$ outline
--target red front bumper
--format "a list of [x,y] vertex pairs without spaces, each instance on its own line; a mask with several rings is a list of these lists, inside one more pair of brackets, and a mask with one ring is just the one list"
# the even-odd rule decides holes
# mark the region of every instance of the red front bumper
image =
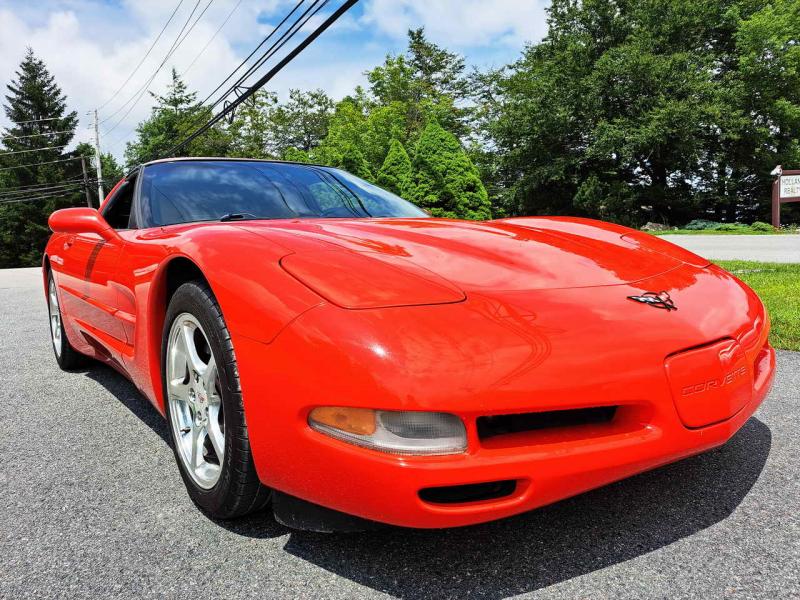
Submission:
[[[468,525],[521,513],[723,444],[746,422],[767,395],[775,375],[775,353],[765,340],[769,329],[759,301],[747,291],[737,299],[745,305],[718,308],[715,317],[702,320],[705,330],[693,332],[709,341],[726,336],[741,342],[751,374],[752,396],[719,423],[690,429],[681,420],[664,370],[665,348],[690,348],[677,334],[665,329],[647,347],[637,336],[652,335],[636,323],[629,331],[630,347],[641,349],[635,362],[611,335],[557,326],[560,306],[574,314],[566,291],[539,315],[533,328],[529,314],[507,314],[520,303],[505,302],[499,314],[496,300],[486,300],[488,312],[475,297],[461,306],[353,313],[329,306],[310,310],[269,345],[234,335],[247,419],[257,470],[264,484],[299,498],[359,517],[402,526],[432,528]],[[464,454],[439,457],[400,457],[355,447],[311,430],[306,423],[309,410],[320,405],[356,406],[395,410],[436,410],[456,413],[467,425],[468,449]],[[483,415],[610,405],[620,406],[612,423],[520,433],[479,440],[476,422]],[[428,503],[419,497],[423,488],[465,485],[504,480],[518,482],[512,494],[500,498],[454,504]],[[665,316],[649,309],[631,314],[659,320]],[[458,320],[462,327],[456,334],[444,317]],[[592,347],[592,339],[611,345]]]

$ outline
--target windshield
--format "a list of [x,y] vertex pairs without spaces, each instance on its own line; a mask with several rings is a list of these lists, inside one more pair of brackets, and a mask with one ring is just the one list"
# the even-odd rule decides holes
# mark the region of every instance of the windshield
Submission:
[[421,209],[399,197],[341,170],[307,165],[248,161],[198,161],[159,162],[144,168],[141,187],[141,207],[144,226],[160,226],[180,223],[226,219],[254,219],[396,217],[418,218],[427,216]]

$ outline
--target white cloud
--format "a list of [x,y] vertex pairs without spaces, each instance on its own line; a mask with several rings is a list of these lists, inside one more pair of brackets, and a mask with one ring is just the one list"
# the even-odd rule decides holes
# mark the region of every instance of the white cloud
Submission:
[[[177,4],[177,0],[126,0],[104,4],[93,0],[50,0],[46,3],[23,0],[0,0],[0,86],[9,83],[28,45],[42,58],[68,98],[69,108],[78,111],[81,121],[76,141],[91,140],[87,111],[105,103],[126,79],[155,39]],[[290,88],[322,88],[335,97],[342,97],[363,81],[363,72],[381,61],[385,53],[402,49],[407,29],[423,25],[434,42],[461,49],[482,48],[489,56],[499,47],[519,49],[524,40],[540,38],[544,29],[543,7],[539,0],[516,1],[512,0],[364,0],[363,13],[354,10],[327,32],[268,86],[284,97]],[[186,75],[187,84],[203,98],[251,51],[295,0],[243,0],[231,19]],[[215,1],[147,89],[162,92],[168,83],[170,66],[183,73],[235,5],[237,0]],[[123,91],[102,109],[101,118],[107,118],[145,84],[164,57],[197,1],[185,0],[154,49]],[[148,116],[153,102],[146,93],[125,118],[101,142],[101,146],[119,156],[137,123]],[[106,133],[130,108],[130,103],[100,127]],[[208,0],[202,0],[193,20]],[[0,126],[8,123],[0,113]]]
[[499,43],[518,47],[528,41],[538,41],[546,32],[546,19],[545,8],[550,3],[540,0],[370,0],[365,6],[363,21],[396,38],[403,38],[409,29],[424,26],[428,35],[437,43],[460,47],[482,46]]

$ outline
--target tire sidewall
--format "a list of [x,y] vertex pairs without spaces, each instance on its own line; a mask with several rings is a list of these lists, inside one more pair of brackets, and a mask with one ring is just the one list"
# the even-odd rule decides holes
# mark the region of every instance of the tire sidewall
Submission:
[[[233,367],[235,360],[231,352],[226,351],[216,318],[213,314],[214,308],[200,285],[191,282],[182,285],[173,295],[166,314],[162,335],[161,354],[162,391],[167,422],[170,432],[170,441],[181,476],[192,498],[199,507],[214,514],[225,502],[231,483],[231,462],[233,458],[233,432],[238,431],[238,424],[234,422],[239,413],[234,395],[238,393],[238,381]],[[167,353],[169,336],[174,320],[183,313],[192,314],[200,323],[207,338],[216,363],[220,380],[221,393],[224,415],[225,437],[225,453],[219,479],[213,487],[205,489],[196,484],[186,469],[176,443],[167,390]]]

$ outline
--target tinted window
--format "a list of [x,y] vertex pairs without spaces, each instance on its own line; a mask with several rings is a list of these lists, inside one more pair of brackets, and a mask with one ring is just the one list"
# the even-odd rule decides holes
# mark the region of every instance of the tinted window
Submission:
[[329,169],[330,172],[359,197],[363,206],[372,217],[390,217],[394,216],[413,217],[427,216],[424,212],[413,204],[393,194],[345,171],[337,169]]
[[141,193],[143,219],[148,227],[187,222],[217,220],[226,215],[241,215],[245,218],[274,219],[305,217],[325,218],[346,217],[423,217],[428,216],[413,204],[342,171],[318,167],[279,163],[239,161],[180,161],[148,165],[144,170]]

